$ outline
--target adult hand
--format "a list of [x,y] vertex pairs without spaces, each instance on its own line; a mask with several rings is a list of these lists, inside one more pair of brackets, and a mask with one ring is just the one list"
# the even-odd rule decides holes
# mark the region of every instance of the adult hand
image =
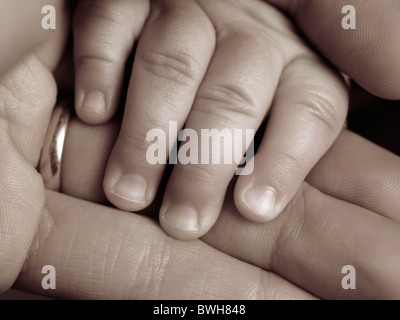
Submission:
[[[228,299],[311,298],[306,291],[323,298],[398,298],[400,283],[397,273],[400,230],[398,224],[400,208],[398,197],[400,190],[400,158],[345,130],[333,147],[312,172],[299,193],[279,218],[267,224],[260,225],[245,220],[234,208],[231,192],[227,198],[221,215],[215,227],[200,241],[180,242],[164,234],[157,223],[149,218],[124,212],[54,193],[47,193],[47,207],[34,245],[18,282],[19,287],[33,292],[65,298],[114,298],[157,299],[166,298],[189,299],[224,298]],[[102,174],[116,135],[116,126],[89,127],[74,121],[70,126],[66,145],[63,172],[63,192],[74,192],[74,196],[99,201],[104,199],[101,189]],[[55,266],[57,273],[57,290],[45,293],[41,288],[41,267],[48,264]],[[357,290],[344,290],[340,284],[344,275],[341,271],[344,265],[353,265],[356,270]],[[208,246],[203,242],[244,261],[239,261]]]
[[[58,13],[59,27],[44,39],[41,27],[40,20],[31,25],[30,21],[15,19],[23,24],[23,28],[0,28],[2,52],[11,53],[13,58],[23,58],[8,70],[10,59],[1,57],[0,72],[7,68],[7,72],[0,75],[0,255],[0,292],[7,290],[14,282],[27,258],[28,251],[37,232],[37,227],[43,211],[45,202],[45,194],[41,176],[36,171],[44,136],[57,94],[56,85],[51,72],[57,64],[63,50],[68,24],[66,20],[67,14],[62,5],[62,1],[53,2]],[[3,8],[3,2],[0,16],[10,10],[18,10],[15,17],[23,19],[25,10],[41,13],[42,1],[14,1],[7,1]],[[16,39],[23,43],[26,36],[18,38],[19,30],[26,31],[33,28],[34,37],[24,44],[24,48],[16,48],[8,42]],[[2,34],[5,30],[11,37],[4,39]],[[36,27],[41,29],[41,32],[34,31]],[[1,20],[1,24],[9,20]],[[28,55],[25,50],[29,51]]]
[[[400,43],[397,39],[400,32],[400,2],[396,0],[366,0],[266,0],[269,2],[288,12],[309,39],[329,61],[342,70],[364,88],[377,96],[388,99],[400,99],[400,62],[398,58],[400,50]],[[347,5],[353,5],[356,10],[356,30],[344,30],[341,25],[343,17],[342,8]]]

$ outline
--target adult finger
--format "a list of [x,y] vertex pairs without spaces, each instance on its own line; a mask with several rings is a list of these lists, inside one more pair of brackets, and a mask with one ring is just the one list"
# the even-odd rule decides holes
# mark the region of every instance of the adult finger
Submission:
[[80,0],[76,9],[74,17],[74,56],[76,73],[75,98],[76,111],[81,119],[91,124],[103,123],[111,119],[117,108],[120,98],[125,66],[127,60],[132,51],[134,42],[142,29],[148,14],[150,5],[148,0],[133,1],[127,0],[118,1],[96,0]]
[[[398,57],[400,50],[400,42],[396,40],[400,31],[400,2],[396,0],[381,1],[377,0],[366,1],[362,0],[329,0],[325,1],[315,0],[308,1],[302,0],[267,0],[290,13],[308,38],[320,51],[326,57],[339,68],[346,73],[364,88],[377,96],[388,99],[400,99],[400,63]],[[345,15],[341,11],[346,5],[351,5],[355,8],[356,30],[343,30],[341,22]]]
[[[228,256],[208,246],[201,241],[181,242],[168,237],[153,220],[69,197],[64,195],[47,192],[47,209],[42,217],[40,231],[17,283],[18,287],[40,294],[67,299],[250,299],[310,299],[312,296],[278,276]],[[57,276],[56,290],[43,290],[41,284],[43,275],[41,271],[44,265],[51,265],[55,267]]]
[[[215,32],[204,13],[193,0],[187,1],[175,0],[171,1],[159,1],[154,6],[137,48],[121,131],[109,161],[104,182],[105,193],[110,201],[119,208],[131,211],[142,209],[150,204],[154,197],[163,173],[170,150],[174,147],[177,136],[177,131],[181,129],[192,106],[194,98],[205,73],[215,45]],[[152,150],[156,145],[157,151]]]
[[395,221],[400,221],[400,203],[399,199],[400,189],[400,158],[394,154],[349,131],[344,131],[332,147],[310,173],[307,178],[308,182],[322,192],[347,202],[352,203],[389,218]]
[[270,117],[266,131],[254,160],[255,169],[251,175],[240,176],[235,186],[235,203],[240,212],[252,221],[263,222],[274,219],[283,209],[297,192],[308,173],[329,148],[342,130],[348,109],[348,93],[343,79],[314,55],[307,53],[298,57],[286,66],[280,78],[280,82],[275,95]]
[[[229,198],[218,222],[211,232],[206,235],[203,240],[220,250],[261,267],[274,271],[316,295],[323,298],[392,299],[398,298],[400,283],[397,275],[397,267],[400,262],[398,238],[400,237],[400,229],[397,223],[359,206],[345,202],[324,194],[305,182],[300,191],[279,217],[270,223],[261,225],[248,222],[237,214],[232,215],[235,209]],[[356,290],[344,290],[342,283],[344,275],[342,271],[344,266],[351,266],[355,268],[356,276]],[[365,146],[365,141],[359,138],[340,141],[340,147],[347,152]],[[331,169],[322,162],[318,170],[320,174],[319,179],[334,184],[340,177],[325,174]],[[345,162],[337,162],[338,170],[344,169]],[[392,200],[397,197],[396,189],[391,189]],[[354,153],[354,158],[360,157],[361,153]],[[385,163],[389,162],[394,159],[385,158]]]

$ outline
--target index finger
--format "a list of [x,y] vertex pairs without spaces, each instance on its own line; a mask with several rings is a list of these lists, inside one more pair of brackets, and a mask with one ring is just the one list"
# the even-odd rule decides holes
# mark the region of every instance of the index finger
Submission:
[[[39,294],[62,298],[89,299],[283,299],[312,299],[311,295],[278,276],[223,254],[200,241],[184,242],[175,240],[167,236],[155,222],[145,217],[131,214],[69,197],[64,195],[48,192],[47,197],[48,212],[44,214],[38,239],[39,245],[33,246],[23,272],[18,280],[18,287]],[[57,273],[57,290],[43,290],[40,284],[42,278],[41,267],[48,264],[55,266]]]

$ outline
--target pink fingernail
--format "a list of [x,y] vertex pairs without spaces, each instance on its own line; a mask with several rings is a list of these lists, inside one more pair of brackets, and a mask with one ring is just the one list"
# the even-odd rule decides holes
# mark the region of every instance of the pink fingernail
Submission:
[[107,111],[105,100],[105,97],[103,93],[99,91],[89,91],[85,96],[82,103],[81,108],[88,112],[102,113],[106,113]]
[[276,203],[276,192],[274,188],[268,187],[251,187],[245,192],[244,197],[244,201],[247,206],[256,214],[265,217],[269,220],[275,219],[276,215],[275,211]]
[[146,190],[147,184],[145,179],[141,175],[135,174],[128,174],[130,175],[125,175],[121,177],[119,181],[111,188],[111,192],[120,198],[131,202],[140,203],[144,203],[146,200]]
[[184,231],[199,231],[199,219],[197,211],[194,207],[187,205],[172,205],[162,216],[162,220],[168,225],[173,228],[178,229]]

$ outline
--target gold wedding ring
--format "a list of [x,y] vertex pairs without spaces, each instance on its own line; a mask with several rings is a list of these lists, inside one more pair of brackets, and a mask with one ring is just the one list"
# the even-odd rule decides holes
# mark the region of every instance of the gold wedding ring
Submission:
[[39,165],[39,171],[42,176],[44,182],[45,188],[55,191],[60,191],[61,187],[61,167],[63,151],[68,124],[70,117],[70,110],[67,106],[67,101],[59,101],[53,111],[52,115],[42,149]]

